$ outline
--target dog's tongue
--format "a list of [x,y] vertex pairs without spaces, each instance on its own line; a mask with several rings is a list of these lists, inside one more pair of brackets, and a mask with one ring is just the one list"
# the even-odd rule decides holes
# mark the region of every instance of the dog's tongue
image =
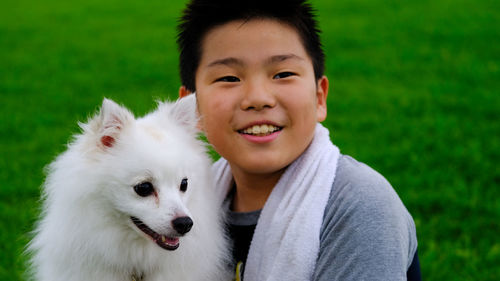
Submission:
[[161,247],[168,250],[174,250],[178,248],[179,246],[179,238],[173,238],[162,235],[155,241],[160,247]]

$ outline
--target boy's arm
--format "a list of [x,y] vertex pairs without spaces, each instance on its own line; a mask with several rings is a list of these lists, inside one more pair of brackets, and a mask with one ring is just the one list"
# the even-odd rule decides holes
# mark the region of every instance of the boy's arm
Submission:
[[415,228],[412,218],[391,186],[382,176],[367,166],[347,156],[343,156],[340,160],[336,177],[325,213],[320,238],[320,250],[313,279],[314,281],[351,280],[379,280],[383,281],[398,280],[406,280],[406,273],[415,253],[417,245]]

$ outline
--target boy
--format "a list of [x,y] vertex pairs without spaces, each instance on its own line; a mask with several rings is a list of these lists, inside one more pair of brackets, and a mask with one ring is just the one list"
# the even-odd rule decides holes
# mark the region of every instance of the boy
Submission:
[[329,83],[324,73],[324,58],[316,22],[310,4],[298,0],[264,1],[192,0],[185,10],[179,26],[180,66],[182,86],[179,92],[181,98],[196,91],[201,128],[214,149],[223,157],[213,165],[218,187],[226,199],[228,211],[228,230],[234,244],[233,252],[236,280],[336,280],[404,280],[419,277],[416,234],[413,220],[388,182],[374,170],[348,156],[340,154],[338,148],[331,143],[327,130],[318,123],[326,119],[326,101]]

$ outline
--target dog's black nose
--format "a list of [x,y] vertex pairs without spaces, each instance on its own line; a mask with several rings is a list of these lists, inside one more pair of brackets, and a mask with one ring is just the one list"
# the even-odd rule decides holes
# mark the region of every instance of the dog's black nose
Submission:
[[193,222],[191,218],[189,217],[181,217],[174,219],[172,222],[173,227],[178,233],[182,235],[188,232],[189,232],[193,225]]

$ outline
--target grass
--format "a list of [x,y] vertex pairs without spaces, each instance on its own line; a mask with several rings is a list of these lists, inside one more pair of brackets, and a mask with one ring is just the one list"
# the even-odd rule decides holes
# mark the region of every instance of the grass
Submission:
[[[476,1],[458,0],[419,1],[317,0],[312,3],[318,8],[327,58],[327,73],[330,79],[329,116],[325,124],[331,129],[334,141],[342,151],[372,166],[388,178],[413,216],[417,226],[422,272],[425,280],[500,280],[500,188],[500,124],[498,116],[500,107],[500,2],[487,0]],[[25,257],[21,254],[38,213],[40,186],[44,178],[43,167],[62,151],[71,134],[78,131],[76,123],[95,111],[105,96],[123,103],[139,115],[153,108],[155,98],[175,98],[179,85],[175,39],[175,24],[185,1],[73,1],[69,2],[21,0],[4,2],[0,11],[0,221],[0,280],[23,280]]]

